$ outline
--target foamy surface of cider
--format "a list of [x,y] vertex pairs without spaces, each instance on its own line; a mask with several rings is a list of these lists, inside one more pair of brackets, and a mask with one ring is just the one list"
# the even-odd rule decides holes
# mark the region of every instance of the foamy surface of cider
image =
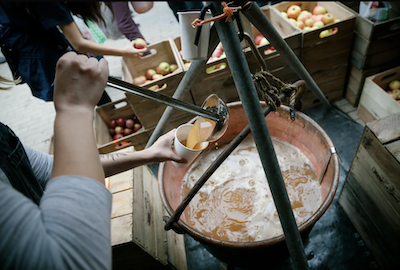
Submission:
[[[215,239],[239,242],[250,242],[264,240],[279,236],[283,234],[281,225],[267,180],[251,133],[228,157],[213,174],[192,200],[183,213],[187,224],[198,231]],[[301,224],[311,217],[321,204],[321,188],[318,182],[315,170],[307,157],[295,146],[272,137],[275,151],[282,173],[297,224]],[[206,151],[191,167],[184,177],[182,185],[181,195],[183,199],[196,182],[227,145]]]

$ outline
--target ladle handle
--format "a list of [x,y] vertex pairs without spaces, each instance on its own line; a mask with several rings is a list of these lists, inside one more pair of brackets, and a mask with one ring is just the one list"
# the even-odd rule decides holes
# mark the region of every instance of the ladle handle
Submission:
[[176,109],[182,110],[196,115],[204,117],[217,122],[222,121],[221,116],[206,110],[193,104],[185,102],[151,90],[138,86],[131,84],[113,77],[109,76],[108,80],[107,85],[116,89],[148,99],[170,106]]

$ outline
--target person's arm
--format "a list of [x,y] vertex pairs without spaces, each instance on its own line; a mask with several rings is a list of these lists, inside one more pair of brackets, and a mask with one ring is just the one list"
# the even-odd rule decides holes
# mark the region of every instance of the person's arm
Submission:
[[128,44],[122,48],[105,45],[94,42],[83,38],[81,33],[75,22],[71,22],[60,25],[61,30],[62,30],[64,35],[73,48],[78,51],[84,53],[90,53],[96,55],[109,55],[116,56],[133,57],[137,57],[144,53],[148,49],[136,49],[133,45],[134,41],[132,41]]
[[78,55],[74,52],[68,52],[61,57],[57,63],[54,92],[54,103],[56,112],[56,116],[54,124],[54,161],[52,174],[52,178],[62,175],[78,175],[94,179],[104,184],[104,173],[99,159],[98,152],[93,129],[94,109],[104,90],[108,76],[108,63],[104,58],[99,61],[95,58],[89,58],[84,55]]
[[152,146],[146,149],[140,151],[119,153],[113,153],[102,155],[100,155],[101,162],[105,173],[105,176],[108,177],[116,174],[133,168],[138,166],[145,165],[149,165],[154,163],[161,162],[168,160],[172,160],[181,163],[185,163],[186,160],[177,155],[173,150],[173,142],[175,134],[175,128],[157,139]]
[[113,14],[118,26],[118,30],[125,35],[125,37],[131,41],[135,40],[137,38],[141,38],[145,40],[139,29],[139,28],[133,20],[131,14],[129,7],[129,2],[125,1],[115,1],[111,2]]

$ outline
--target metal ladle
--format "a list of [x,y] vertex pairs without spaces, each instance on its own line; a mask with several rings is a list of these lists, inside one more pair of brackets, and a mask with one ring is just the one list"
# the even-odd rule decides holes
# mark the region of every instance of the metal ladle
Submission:
[[213,94],[206,98],[201,108],[193,104],[185,102],[151,90],[129,83],[113,77],[109,76],[107,85],[116,89],[164,104],[180,110],[188,112],[198,116],[213,120],[216,124],[212,132],[206,141],[214,141],[220,138],[226,131],[229,118],[229,113],[228,108],[226,105],[217,95]]

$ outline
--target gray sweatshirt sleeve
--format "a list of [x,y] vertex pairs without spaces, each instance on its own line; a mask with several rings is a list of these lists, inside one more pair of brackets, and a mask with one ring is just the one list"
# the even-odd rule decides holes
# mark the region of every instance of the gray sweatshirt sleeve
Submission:
[[34,173],[40,184],[43,188],[44,188],[48,180],[50,179],[53,165],[53,155],[50,155],[32,148],[26,145],[23,145]]
[[111,204],[112,198],[111,194],[105,187],[95,180],[79,176],[68,175],[55,178],[47,183],[45,192],[38,206],[6,183],[0,180],[0,269],[111,269],[111,245],[110,234]]

